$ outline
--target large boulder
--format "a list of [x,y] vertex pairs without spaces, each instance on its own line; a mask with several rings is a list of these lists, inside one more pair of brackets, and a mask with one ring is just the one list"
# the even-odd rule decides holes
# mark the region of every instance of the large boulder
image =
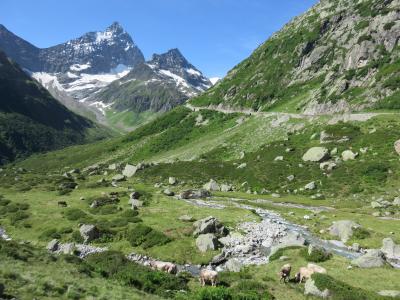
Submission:
[[85,224],[81,226],[79,230],[81,235],[84,240],[84,243],[88,243],[98,238],[100,235],[99,231],[95,225],[87,225]]
[[312,147],[314,148],[310,148],[302,157],[303,161],[308,162],[322,162],[328,159],[329,159],[330,155],[329,151],[327,148],[323,147]]
[[208,191],[204,189],[201,189],[197,190],[188,190],[184,191],[180,194],[180,198],[183,199],[198,199],[207,198],[211,197],[211,193]]
[[76,247],[74,243],[67,243],[65,244],[60,244],[59,251],[60,252],[67,255],[74,255],[76,250]]
[[294,246],[304,246],[306,242],[306,240],[299,233],[293,232],[289,232],[289,233],[271,246],[269,255],[273,254],[280,249],[289,247]]
[[122,172],[122,175],[127,176],[125,177],[130,178],[132,177],[136,174],[137,170],[137,167],[133,165],[127,164]]
[[206,252],[209,250],[215,250],[217,249],[219,244],[218,241],[217,237],[213,234],[209,233],[205,234],[201,234],[197,237],[196,241],[196,245],[198,249],[202,252]]
[[356,266],[360,268],[374,268],[381,267],[385,265],[385,261],[383,252],[379,250],[375,249],[370,249],[372,250],[368,250],[366,254],[351,261],[351,264]]
[[225,265],[226,269],[231,272],[236,272],[236,273],[240,272],[243,266],[243,265],[238,259],[234,258],[233,258],[227,261]]
[[118,174],[112,177],[112,181],[117,182],[123,181],[127,179],[126,178],[125,175],[121,174]]
[[194,230],[193,235],[196,236],[203,234],[206,234],[211,233],[216,234],[220,236],[225,236],[229,233],[227,229],[219,222],[219,220],[211,216],[208,217],[197,221],[192,225],[194,226]]
[[393,200],[392,205],[395,206],[400,206],[400,197],[397,197]]
[[397,140],[394,144],[394,148],[398,155],[399,154],[400,156],[400,140]]
[[176,185],[177,183],[177,179],[174,177],[169,177],[168,181],[170,185]]
[[350,150],[347,150],[343,151],[341,155],[343,160],[344,161],[355,160],[359,154],[357,153],[355,153]]
[[220,187],[216,181],[212,179],[202,187],[204,188],[204,189],[208,191],[220,191]]
[[388,261],[391,262],[399,263],[400,261],[400,244],[396,244],[391,238],[386,238],[382,240],[383,245],[381,249],[381,250],[385,256]]
[[306,185],[305,185],[304,189],[307,190],[315,190],[316,188],[316,183],[313,181],[311,182]]
[[304,294],[307,295],[311,295],[325,299],[330,297],[330,291],[327,289],[326,289],[322,291],[316,286],[315,281],[311,278],[309,278],[306,282],[304,288]]
[[332,226],[329,229],[329,233],[334,236],[336,236],[340,238],[342,242],[346,243],[350,238],[353,234],[353,229],[360,227],[360,225],[350,220],[342,220],[334,222],[333,222]]
[[222,184],[221,187],[221,191],[224,192],[229,192],[233,191],[233,186],[229,184]]
[[60,245],[60,243],[57,239],[53,239],[53,240],[49,242],[46,248],[49,251],[53,252],[58,250]]

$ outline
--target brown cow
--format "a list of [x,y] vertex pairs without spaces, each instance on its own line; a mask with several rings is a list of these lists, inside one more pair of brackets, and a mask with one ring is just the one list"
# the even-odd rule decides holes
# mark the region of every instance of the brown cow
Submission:
[[285,283],[287,282],[285,281],[290,279],[290,275],[291,271],[292,268],[290,264],[285,264],[281,269],[279,273],[281,283],[283,279],[284,284]]
[[177,271],[177,266],[174,264],[169,262],[155,261],[151,261],[150,263],[150,267],[155,270],[162,271],[171,274],[176,274],[178,270]]

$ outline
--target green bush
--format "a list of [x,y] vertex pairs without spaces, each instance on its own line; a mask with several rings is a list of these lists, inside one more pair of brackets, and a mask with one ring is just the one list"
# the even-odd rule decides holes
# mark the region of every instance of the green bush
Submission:
[[58,232],[56,228],[50,228],[46,230],[39,236],[39,239],[46,241],[50,240],[51,239],[59,239],[61,238],[61,234]]
[[353,234],[352,238],[354,238],[360,240],[365,239],[369,237],[370,237],[371,233],[367,230],[361,227],[360,227],[353,229]]
[[386,23],[384,26],[384,30],[391,30],[391,29],[395,24],[395,22],[391,21],[393,22]]
[[196,295],[193,295],[193,299],[200,300],[232,300],[234,299],[231,291],[226,288],[222,287],[206,287],[201,289],[194,294]]
[[187,282],[181,277],[161,272],[155,272],[148,268],[129,261],[126,258],[122,253],[113,251],[109,251],[90,255],[84,263],[88,264],[90,269],[106,278],[112,278],[125,285],[131,286],[149,293],[155,294],[166,297],[171,297],[178,291],[187,289]]
[[68,220],[72,221],[83,220],[87,219],[88,215],[83,211],[79,209],[75,208],[69,208],[71,209],[67,209],[64,213],[64,215]]
[[300,252],[300,254],[306,261],[311,262],[316,262],[314,263],[323,262],[329,260],[332,256],[332,254],[321,248],[316,247],[312,252],[311,255],[309,255],[308,248],[303,248]]
[[7,206],[11,201],[2,197],[1,195],[0,197],[0,206]]
[[26,212],[22,211],[18,211],[9,215],[10,222],[13,226],[14,225],[20,221],[27,219],[30,217],[30,214]]
[[315,281],[315,285],[321,290],[328,289],[331,293],[330,299],[337,300],[374,300],[380,299],[384,298],[380,296],[373,292],[368,292],[358,288],[353,287],[345,283],[338,281],[326,274],[314,273],[311,278]]
[[164,245],[172,240],[166,236],[162,233],[151,228],[143,224],[137,224],[134,228],[128,231],[126,237],[132,246],[136,247],[141,245],[144,249],[159,245]]

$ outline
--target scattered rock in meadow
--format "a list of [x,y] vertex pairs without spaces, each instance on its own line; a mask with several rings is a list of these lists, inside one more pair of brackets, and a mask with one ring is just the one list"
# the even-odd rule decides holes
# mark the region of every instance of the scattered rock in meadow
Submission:
[[163,189],[163,194],[167,196],[171,196],[170,197],[175,195],[175,193],[169,189],[165,189],[164,191]]
[[123,175],[128,178],[129,178],[133,177],[136,173],[138,169],[137,168],[137,167],[133,165],[127,164],[122,172],[122,176]]
[[316,183],[313,181],[311,182],[306,185],[305,185],[304,189],[307,190],[315,190],[316,188]]
[[384,255],[382,251],[375,249],[371,249],[366,251],[368,252],[362,256],[355,259],[351,261],[351,264],[360,268],[374,268],[381,267],[385,265]]
[[59,240],[55,239],[53,239],[53,240],[49,242],[46,248],[49,251],[53,252],[58,250],[60,245],[60,244]]
[[177,179],[174,177],[169,177],[168,181],[170,185],[176,185],[177,183]]
[[332,226],[329,229],[329,233],[334,236],[336,236],[340,238],[342,242],[346,242],[350,239],[353,234],[353,229],[360,227],[360,225],[350,220],[342,220],[334,222],[333,222]]
[[220,187],[217,182],[213,179],[210,179],[210,181],[208,183],[204,184],[203,188],[208,191],[220,191]]
[[325,299],[329,298],[331,293],[330,292],[328,289],[326,289],[322,291],[316,286],[315,281],[311,278],[309,278],[306,282],[304,286],[304,294],[307,295],[311,295]]
[[79,230],[81,235],[84,240],[84,243],[88,243],[96,239],[100,236],[100,232],[99,231],[95,225],[91,225],[85,224],[81,226]]
[[126,177],[125,176],[121,174],[118,174],[112,177],[112,181],[116,182],[120,182],[126,180]]
[[350,150],[346,150],[342,152],[341,156],[343,161],[355,160],[358,156],[360,154],[356,153],[355,153]]
[[322,162],[326,160],[330,157],[328,148],[323,147],[312,147],[314,148],[310,148],[302,157],[303,161],[308,162]]
[[196,245],[198,249],[202,252],[206,252],[210,250],[216,250],[218,247],[218,241],[217,237],[213,234],[209,233],[205,234],[201,234],[197,237],[196,241]]

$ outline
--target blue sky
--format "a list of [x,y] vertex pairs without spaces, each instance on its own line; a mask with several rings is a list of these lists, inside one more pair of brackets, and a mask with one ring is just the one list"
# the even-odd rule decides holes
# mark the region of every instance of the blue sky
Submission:
[[302,13],[318,1],[316,0],[0,0],[0,23],[6,26],[11,31],[39,47],[48,47],[79,36],[86,32],[103,30],[114,21],[118,21],[131,35],[148,59],[154,53],[161,53],[173,48],[179,48],[188,60],[209,77],[222,76],[234,66],[248,56],[260,44],[292,18]]

